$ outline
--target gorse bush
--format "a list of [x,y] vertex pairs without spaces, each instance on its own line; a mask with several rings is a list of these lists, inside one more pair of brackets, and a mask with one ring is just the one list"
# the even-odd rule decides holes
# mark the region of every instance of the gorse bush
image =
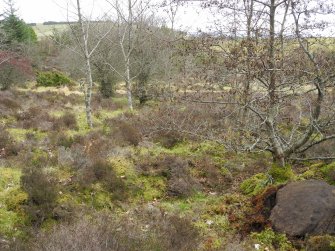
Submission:
[[51,87],[59,87],[65,85],[73,85],[73,81],[71,79],[61,72],[57,71],[48,71],[44,72],[38,72],[37,74],[36,81],[38,85],[38,86]]

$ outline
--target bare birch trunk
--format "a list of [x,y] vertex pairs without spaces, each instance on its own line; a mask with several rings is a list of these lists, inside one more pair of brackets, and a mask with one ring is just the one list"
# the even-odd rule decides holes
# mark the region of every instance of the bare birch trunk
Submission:
[[80,0],[77,0],[78,22],[80,26],[81,30],[81,34],[83,42],[83,50],[86,63],[86,87],[87,85],[85,96],[85,103],[86,113],[87,123],[90,128],[93,128],[92,115],[91,100],[93,83],[91,67],[90,59],[90,55],[88,45],[88,36],[86,32],[85,31],[84,22],[83,24],[81,9],[80,4]]
[[133,110],[133,106],[132,93],[132,86],[130,74],[130,61],[128,56],[126,63],[126,84],[127,94],[128,106],[131,111]]

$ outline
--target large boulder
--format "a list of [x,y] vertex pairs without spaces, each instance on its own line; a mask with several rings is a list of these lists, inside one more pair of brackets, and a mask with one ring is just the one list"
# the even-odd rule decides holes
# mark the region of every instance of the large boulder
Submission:
[[276,203],[275,207],[272,209],[270,218],[273,228],[278,231],[283,232],[291,236],[304,236],[307,234],[335,234],[335,187],[328,184],[322,181],[310,180],[291,183],[282,188],[277,192]]

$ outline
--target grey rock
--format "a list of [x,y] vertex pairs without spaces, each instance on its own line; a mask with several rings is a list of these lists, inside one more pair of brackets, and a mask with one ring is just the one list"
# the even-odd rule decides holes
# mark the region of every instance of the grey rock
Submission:
[[291,183],[282,188],[277,192],[276,203],[275,207],[272,209],[270,219],[273,227],[276,231],[283,232],[291,236],[304,236],[307,234],[335,234],[335,187],[328,184],[326,182],[313,180],[308,180]]

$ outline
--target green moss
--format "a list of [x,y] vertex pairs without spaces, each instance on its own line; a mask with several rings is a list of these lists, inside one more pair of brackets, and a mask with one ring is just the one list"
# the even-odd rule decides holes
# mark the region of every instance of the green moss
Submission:
[[213,156],[218,156],[220,157],[225,152],[225,148],[223,145],[210,141],[204,141],[202,142],[193,148],[194,152],[195,152],[212,155]]
[[13,128],[8,128],[7,130],[13,139],[17,142],[23,142],[26,140],[26,136],[29,132],[29,134],[33,134],[36,139],[39,140],[43,140],[47,135],[47,133],[41,132],[37,130],[31,129]]
[[335,162],[331,163],[327,165],[321,162],[314,164],[309,166],[307,170],[299,176],[300,178],[305,179],[313,179],[324,180],[328,182],[329,184],[334,185],[335,185]]
[[151,201],[155,199],[159,199],[163,197],[165,195],[166,187],[166,178],[162,177],[152,176],[141,176],[136,179],[136,186],[140,189],[135,193],[137,194],[136,198],[142,200],[147,201]]
[[79,204],[81,203],[77,203],[81,201],[80,199],[74,197],[72,194],[68,193],[61,192],[57,198],[57,203],[60,204]]
[[39,166],[43,165],[47,162],[49,158],[49,154],[45,151],[40,149],[36,149],[33,151],[33,155],[31,159],[31,164],[34,166]]
[[0,167],[0,193],[4,191],[4,190],[12,187],[19,186],[20,182],[21,172],[21,170],[12,168],[6,168]]
[[241,183],[240,188],[243,193],[247,195],[256,195],[263,191],[266,186],[271,183],[270,177],[267,175],[263,173],[259,173],[245,180]]
[[182,142],[169,149],[165,149],[166,153],[182,156],[187,156],[192,155],[191,148],[192,145],[190,143],[186,142]]
[[271,229],[265,229],[265,230],[259,233],[253,233],[252,232],[251,237],[257,244],[261,244],[265,246],[269,249],[269,247],[272,247],[272,250],[276,250],[285,251],[294,250],[293,246],[287,238],[285,234],[276,233]]
[[22,222],[22,219],[17,212],[9,211],[3,208],[0,208],[0,234],[2,234],[8,237],[14,237],[19,235],[20,234],[16,227]]
[[[85,108],[84,106],[75,106],[71,108],[75,114],[76,118],[77,126],[76,130],[67,130],[63,132],[69,137],[79,135],[84,135],[91,131],[87,123],[86,113]],[[62,110],[53,110],[49,112],[49,115],[56,118],[59,118],[66,114],[66,111]],[[100,121],[93,116],[93,123],[95,127],[101,125],[101,121]]]
[[18,236],[23,233],[16,228],[24,222],[24,215],[20,210],[20,205],[24,203],[27,199],[27,195],[20,189],[20,183],[21,171],[17,169],[9,168],[2,168],[1,166],[0,171],[0,234],[10,237],[14,237]]
[[49,115],[52,117],[59,118],[65,114],[64,110],[53,110],[49,112]]
[[15,124],[17,121],[15,117],[13,116],[8,116],[4,117],[0,117],[0,125],[10,126]]
[[104,189],[102,184],[98,183],[95,184],[93,184],[90,188],[86,188],[85,190],[78,194],[78,196],[77,200],[78,204],[85,204],[96,209],[112,208],[112,194],[109,193]]
[[112,99],[113,103],[114,103],[120,106],[126,106],[128,105],[128,101],[126,97],[113,97]]
[[137,177],[136,171],[135,171],[133,163],[129,160],[125,158],[119,157],[115,157],[113,158],[109,158],[108,160],[113,168],[117,175],[120,176],[124,177],[126,179],[131,180]]
[[22,142],[25,141],[26,137],[26,134],[32,130],[23,129],[19,128],[8,128],[7,130],[13,139],[18,142]]
[[323,166],[320,170],[325,180],[332,185],[335,185],[335,162],[332,163],[328,165]]
[[21,189],[22,188],[15,188],[8,191],[4,199],[4,201],[6,205],[8,210],[16,211],[20,211],[21,207],[21,205],[25,204],[28,200],[28,194]]
[[56,220],[49,218],[47,219],[42,223],[41,228],[42,229],[45,231],[49,231],[53,229],[56,226],[57,222]]
[[157,176],[147,176],[139,175],[136,171],[132,162],[124,158],[110,158],[109,161],[111,164],[118,177],[121,177],[125,183],[127,187],[131,188],[131,193],[134,197],[133,200],[137,201],[139,200],[144,201],[151,201],[163,197],[165,193],[166,187],[166,178]]
[[99,110],[95,115],[94,113],[95,118],[101,122],[101,124],[104,120],[114,118],[119,116],[123,114],[124,112],[124,110],[120,109],[118,110]]
[[292,168],[290,165],[286,165],[285,167],[278,166],[274,164],[269,171],[269,175],[273,178],[275,183],[284,183],[290,180],[294,180],[295,176],[295,175],[292,170]]

